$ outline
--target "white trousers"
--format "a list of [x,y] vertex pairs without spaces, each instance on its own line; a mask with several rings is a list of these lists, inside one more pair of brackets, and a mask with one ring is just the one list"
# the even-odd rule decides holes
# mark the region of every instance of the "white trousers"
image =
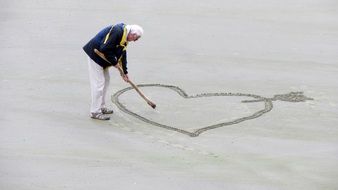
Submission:
[[88,57],[88,61],[89,75],[91,91],[91,103],[90,112],[93,113],[102,113],[101,108],[105,108],[105,98],[106,94],[110,81],[110,77],[108,68],[104,69],[99,65],[93,61],[90,57]]

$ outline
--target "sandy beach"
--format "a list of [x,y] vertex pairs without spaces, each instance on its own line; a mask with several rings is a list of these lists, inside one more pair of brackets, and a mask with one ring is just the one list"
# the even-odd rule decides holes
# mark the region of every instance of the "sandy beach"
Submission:
[[[338,189],[338,33],[338,3],[333,0],[240,1],[230,0],[138,1],[85,1],[1,0],[0,15],[0,190],[84,190],[88,189],[149,190],[206,190],[334,190]],[[120,78],[117,69],[110,68],[111,82],[107,104],[115,110],[109,121],[94,120],[89,117],[90,93],[87,58],[82,48],[96,33],[106,26],[120,22],[142,25],[145,34],[139,41],[128,44],[128,66],[129,76],[135,83],[146,85],[139,89],[158,106],[154,110],[132,89],[116,94],[130,86]]]

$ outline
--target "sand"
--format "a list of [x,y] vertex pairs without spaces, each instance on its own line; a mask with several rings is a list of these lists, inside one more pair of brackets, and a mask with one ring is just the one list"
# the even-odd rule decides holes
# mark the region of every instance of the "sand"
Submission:
[[[330,0],[242,1],[228,0],[202,1],[198,0],[170,1],[82,1],[2,0],[0,11],[0,106],[2,111],[0,115],[0,190],[79,189],[129,189],[145,190],[166,189],[211,189],[258,189],[333,190],[338,188],[338,88],[338,21],[337,2]],[[170,89],[153,87],[141,88],[145,95],[158,105],[153,111],[135,91],[130,90],[119,95],[119,104],[111,102],[112,95],[130,86],[120,78],[117,70],[112,68],[108,104],[115,111],[109,122],[89,119],[90,90],[86,56],[81,47],[103,27],[118,22],[143,25],[145,33],[139,41],[129,44],[128,51],[129,76],[136,84],[159,84],[177,86],[189,96],[220,93],[249,94],[264,98],[252,103],[242,101],[258,100],[253,97],[225,96],[204,97],[186,99]],[[258,117],[204,131],[195,137],[148,123],[119,109],[118,105],[122,105],[128,110],[154,122],[191,132],[200,128],[230,122],[253,115]],[[308,99],[299,102],[287,101],[293,96],[278,96],[301,91]],[[259,116],[254,114],[265,107],[267,101],[273,105],[270,110]]]

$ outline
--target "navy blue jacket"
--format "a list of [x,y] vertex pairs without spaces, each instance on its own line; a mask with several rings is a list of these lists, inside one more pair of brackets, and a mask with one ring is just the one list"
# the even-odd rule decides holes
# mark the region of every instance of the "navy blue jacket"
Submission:
[[[128,43],[126,37],[127,39],[125,24],[121,23],[116,25],[107,27],[102,30],[83,47],[83,49],[90,58],[105,69],[106,67],[114,66],[120,62],[123,70],[126,75],[127,73],[127,55],[126,48]],[[94,51],[94,49],[98,49],[99,51],[103,53],[109,62],[106,61],[97,55]]]

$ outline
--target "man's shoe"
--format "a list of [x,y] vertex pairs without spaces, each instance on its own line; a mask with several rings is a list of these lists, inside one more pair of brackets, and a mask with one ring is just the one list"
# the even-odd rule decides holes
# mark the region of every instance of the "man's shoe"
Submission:
[[91,118],[93,119],[104,120],[108,120],[111,118],[108,116],[104,115],[101,113],[91,113]]
[[104,114],[113,114],[113,110],[112,109],[102,108],[101,107],[101,112]]

